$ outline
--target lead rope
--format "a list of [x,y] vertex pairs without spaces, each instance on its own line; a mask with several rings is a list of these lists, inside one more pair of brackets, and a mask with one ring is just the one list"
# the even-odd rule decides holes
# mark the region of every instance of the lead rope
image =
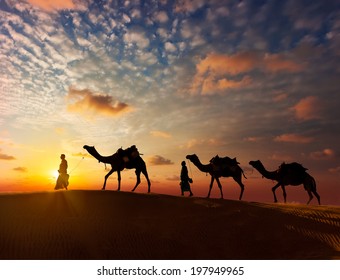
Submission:
[[188,163],[190,173],[191,177],[192,180],[193,178],[191,167],[190,161],[187,161]]
[[70,174],[77,168],[78,168],[80,164],[84,159],[84,158],[83,156],[81,160],[80,158],[80,160],[77,164],[69,173]]

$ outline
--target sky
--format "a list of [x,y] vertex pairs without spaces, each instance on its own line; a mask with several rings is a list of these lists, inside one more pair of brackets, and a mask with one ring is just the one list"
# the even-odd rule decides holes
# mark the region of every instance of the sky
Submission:
[[[207,163],[214,155],[236,157],[247,178],[243,180],[245,186],[244,201],[273,202],[271,188],[276,183],[264,178],[247,163],[251,160],[261,160],[268,170],[276,170],[282,162],[300,162],[315,179],[323,203],[340,205],[340,116],[339,112],[340,96],[340,4],[334,0],[297,1],[167,0],[158,1],[24,0],[0,0],[0,192],[53,190],[62,153],[67,155],[70,177],[70,189],[100,189],[107,170],[83,149],[83,145],[95,146],[102,155],[111,155],[121,147],[126,148],[136,145],[146,163],[152,184],[152,192],[179,195],[179,179],[181,164],[187,154],[197,154],[202,163]],[[188,162],[189,174],[193,179],[192,190],[196,196],[207,195],[210,178]],[[306,203],[308,196],[303,187],[289,186],[287,190],[288,202]],[[240,188],[230,177],[222,180],[225,199],[238,199]],[[134,185],[135,175],[132,169],[122,172],[122,190],[130,191]],[[117,177],[114,173],[108,181],[107,190],[117,189]],[[147,184],[143,177],[138,192],[146,192]],[[220,197],[216,184],[212,192],[212,197]],[[282,201],[282,192],[277,189],[278,198]]]

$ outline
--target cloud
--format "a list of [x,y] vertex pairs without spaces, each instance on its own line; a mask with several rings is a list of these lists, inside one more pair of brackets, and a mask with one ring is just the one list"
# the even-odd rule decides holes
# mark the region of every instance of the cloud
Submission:
[[340,166],[336,166],[338,167],[331,168],[327,171],[331,172],[329,173],[340,174]]
[[196,67],[198,75],[203,75],[208,72],[212,73],[217,76],[221,75],[230,74],[235,75],[247,72],[255,68],[259,62],[260,58],[258,54],[254,52],[240,52],[242,53],[237,53],[233,55],[214,54],[210,54],[205,58],[199,62]]
[[292,72],[290,73],[300,72],[304,67],[300,64],[292,60],[285,57],[284,55],[280,54],[266,54],[264,57],[264,65],[266,70],[273,73],[280,72]]
[[25,167],[17,167],[12,169],[15,171],[22,172],[27,172],[27,168]]
[[270,155],[270,159],[277,161],[280,161],[289,162],[293,160],[292,156],[286,154],[278,153],[274,153],[271,157]]
[[180,13],[192,13],[199,9],[200,8],[205,4],[205,1],[203,0],[177,0],[176,3],[175,8],[175,12]]
[[208,95],[213,93],[217,91],[219,92],[223,91],[227,89],[231,89],[242,88],[248,86],[251,82],[251,78],[248,76],[244,76],[240,81],[227,79],[227,78],[222,79],[215,81],[217,80],[212,79],[212,77],[209,77],[205,79],[202,85],[201,92],[202,95]]
[[196,73],[193,79],[191,90],[193,94],[199,93],[203,95],[208,94],[213,94],[224,91],[228,89],[242,88],[250,85],[252,81],[248,73],[257,70],[273,73],[284,72],[293,73],[301,71],[304,67],[282,54],[263,54],[260,52],[254,52],[248,51],[246,52],[240,52],[230,55],[211,53],[197,63],[196,68]]
[[304,144],[313,142],[314,139],[312,137],[308,137],[296,134],[283,134],[274,138],[274,141],[279,142],[284,142],[299,143]]
[[0,160],[14,160],[17,159],[13,156],[1,153],[0,154]]
[[298,120],[303,121],[309,120],[318,119],[322,118],[322,111],[323,109],[320,101],[318,97],[314,96],[309,96],[299,101],[296,105],[291,108],[292,111],[294,111],[295,115]]
[[176,46],[170,42],[166,42],[164,48],[165,46],[165,50],[169,52],[176,52],[177,50]]
[[70,87],[67,97],[67,102],[71,102],[67,105],[67,109],[72,112],[78,112],[87,115],[97,113],[104,115],[112,116],[116,116],[122,113],[129,111],[131,107],[125,103],[115,100],[112,96],[105,94],[96,94],[88,89],[80,90]]
[[75,5],[73,1],[71,0],[29,0],[27,1],[33,5],[48,11],[56,10],[69,9],[74,9],[75,7]]
[[85,158],[84,157],[92,158],[92,156],[87,153],[83,153],[79,152],[80,153],[75,153],[71,155],[73,156]]
[[316,151],[311,153],[310,156],[312,159],[321,160],[327,159],[334,158],[335,154],[335,151],[331,149],[327,148],[320,151]]
[[190,149],[194,147],[200,147],[205,146],[203,147],[212,146],[218,146],[223,144],[223,141],[220,140],[215,138],[206,139],[202,139],[192,138],[194,139],[190,139],[185,145],[180,146],[181,149]]
[[249,137],[247,137],[243,139],[244,141],[249,142],[259,142],[263,140],[265,138],[261,137],[251,136]]
[[162,23],[166,23],[169,19],[169,18],[166,12],[164,11],[160,11],[156,13],[154,17],[154,19],[158,22]]
[[155,155],[155,156],[149,158],[148,161],[150,165],[173,165],[174,163],[169,159],[167,159],[159,155]]
[[131,45],[135,44],[140,48],[146,48],[149,46],[150,42],[148,38],[146,36],[144,32],[145,31],[133,30],[129,30],[128,32],[124,34],[123,38],[126,44]]
[[172,136],[172,135],[166,132],[162,131],[151,131],[150,134],[155,137],[166,138],[171,138]]
[[280,93],[276,95],[273,99],[273,101],[278,102],[280,102],[286,100],[288,98],[288,94],[286,93]]

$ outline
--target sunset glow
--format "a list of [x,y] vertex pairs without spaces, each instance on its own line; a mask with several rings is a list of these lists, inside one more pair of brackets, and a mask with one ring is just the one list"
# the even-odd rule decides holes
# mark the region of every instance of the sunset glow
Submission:
[[[53,191],[57,177],[61,154],[65,154],[70,175],[70,189],[101,189],[105,174],[109,171],[83,149],[83,145],[95,146],[102,155],[111,155],[119,149],[136,145],[146,163],[152,184],[151,192],[180,195],[179,180],[181,164],[187,154],[196,154],[205,165],[214,155],[236,157],[246,175],[244,201],[273,202],[271,189],[276,183],[264,178],[248,164],[250,160],[261,160],[268,170],[275,170],[283,162],[300,162],[315,179],[323,204],[340,204],[339,118],[340,26],[338,1],[260,1],[168,0],[152,1],[71,0],[65,1],[3,0],[0,5],[0,191]],[[193,179],[192,190],[196,196],[206,196],[211,178],[188,162],[189,172]],[[308,196],[302,187],[287,187],[288,202],[306,203]],[[239,187],[231,178],[223,178],[222,182],[226,199],[238,199]],[[131,191],[136,181],[134,170],[122,171],[122,191]],[[117,174],[112,174],[107,184],[107,190],[117,190]],[[146,180],[142,175],[142,183],[136,191],[147,192]],[[220,197],[216,184],[212,192],[212,197]],[[282,202],[282,192],[278,188],[277,195]]]

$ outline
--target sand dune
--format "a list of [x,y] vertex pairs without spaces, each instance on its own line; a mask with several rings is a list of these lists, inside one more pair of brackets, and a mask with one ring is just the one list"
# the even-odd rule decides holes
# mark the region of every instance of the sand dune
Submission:
[[154,194],[142,194],[108,191],[61,191],[57,192],[0,195],[0,259],[340,259],[340,207],[272,204],[267,204],[214,199],[188,198]]

